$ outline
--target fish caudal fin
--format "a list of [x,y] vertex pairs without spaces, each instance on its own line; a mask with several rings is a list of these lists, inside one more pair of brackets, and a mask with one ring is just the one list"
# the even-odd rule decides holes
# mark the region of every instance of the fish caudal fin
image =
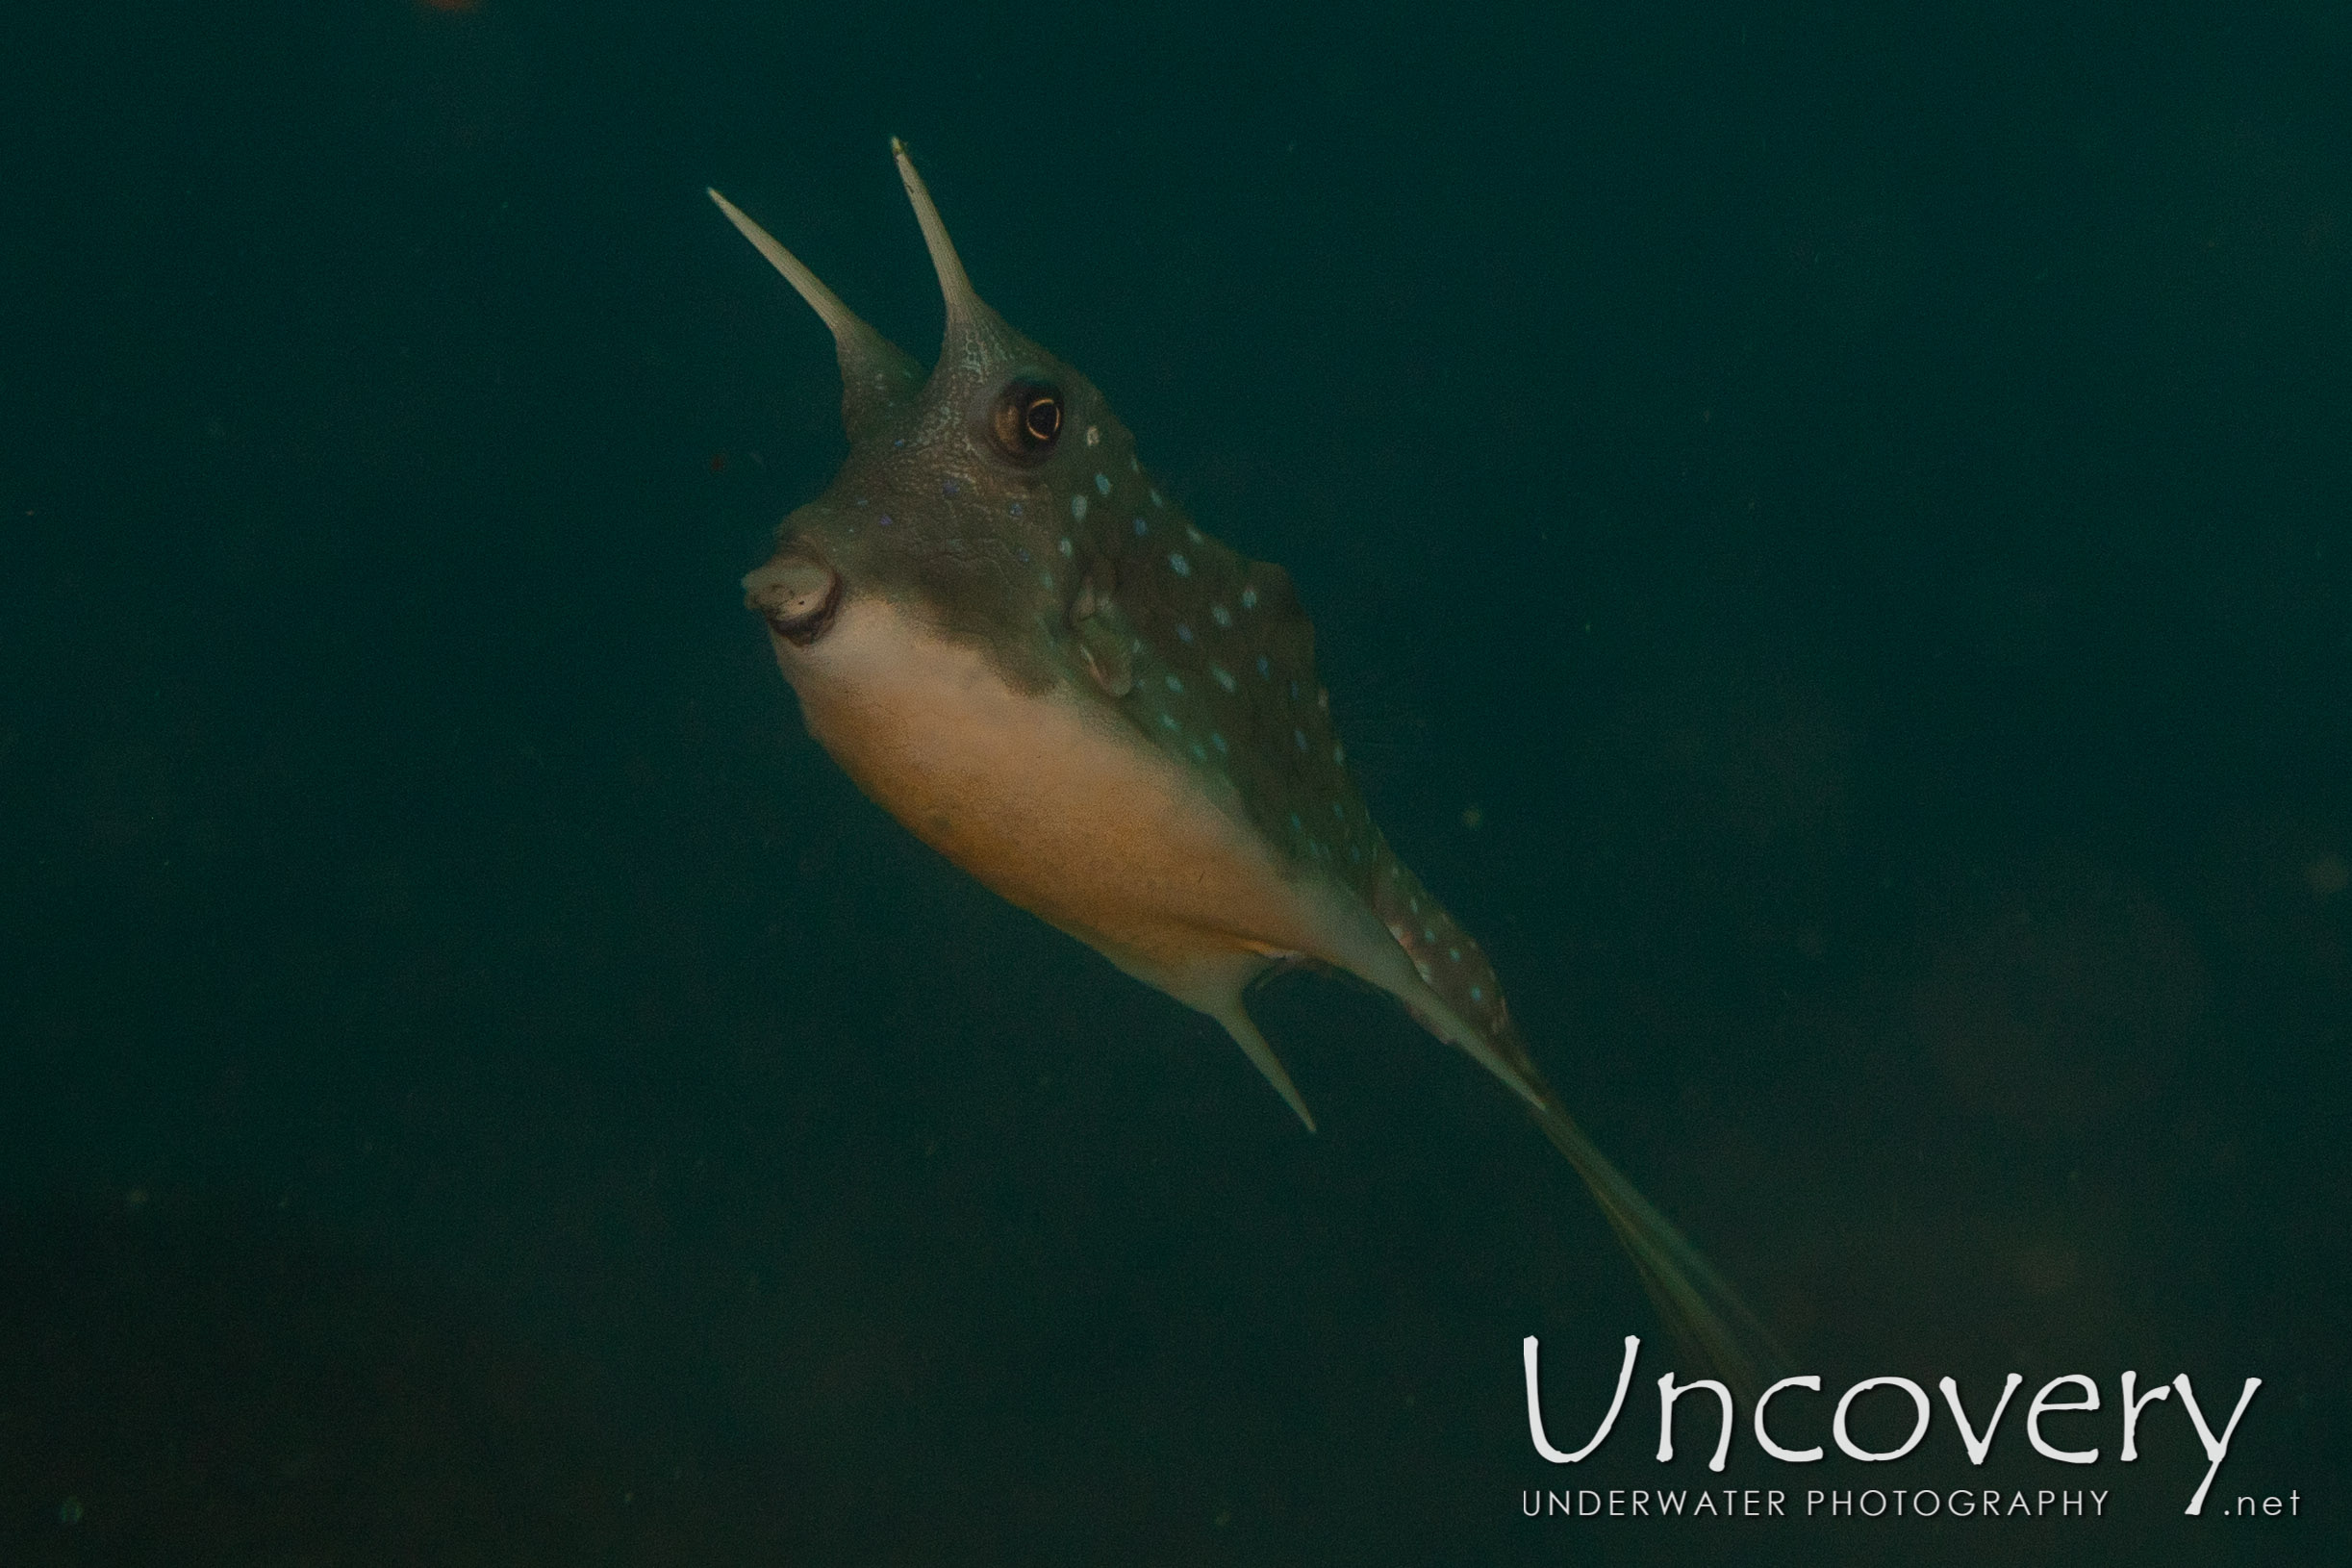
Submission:
[[1673,1224],[1658,1212],[1598,1149],[1569,1114],[1547,1096],[1533,1109],[1538,1125],[1582,1177],[1632,1260],[1648,1294],[1686,1353],[1702,1357],[1748,1403],[1781,1374],[1786,1355],[1738,1295]]
[[1343,956],[1347,968],[1398,999],[1429,1033],[1457,1047],[1528,1103],[1542,1130],[1582,1177],[1629,1253],[1654,1303],[1686,1352],[1710,1366],[1743,1396],[1751,1398],[1778,1374],[1786,1357],[1731,1286],[1598,1149],[1561,1105],[1517,1033],[1487,955],[1408,870],[1383,847],[1362,897],[1390,938]]

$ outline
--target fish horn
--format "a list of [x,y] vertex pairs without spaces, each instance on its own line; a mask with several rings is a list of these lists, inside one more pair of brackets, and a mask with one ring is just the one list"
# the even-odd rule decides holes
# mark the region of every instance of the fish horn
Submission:
[[946,308],[946,330],[943,364],[950,358],[982,358],[1002,335],[1002,322],[976,295],[936,207],[902,140],[892,138],[893,154],[923,232],[942,290]]
[[775,267],[818,315],[835,338],[843,378],[843,413],[845,427],[853,438],[882,414],[920,386],[923,373],[919,364],[862,320],[800,261],[714,188],[706,193],[743,236]]

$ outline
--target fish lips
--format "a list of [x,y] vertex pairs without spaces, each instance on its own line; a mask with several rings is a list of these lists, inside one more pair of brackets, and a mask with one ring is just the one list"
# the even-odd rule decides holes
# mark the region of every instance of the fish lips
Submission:
[[778,555],[743,578],[746,608],[762,616],[776,636],[797,646],[809,647],[830,627],[842,600],[843,582],[840,573],[824,563],[797,551]]

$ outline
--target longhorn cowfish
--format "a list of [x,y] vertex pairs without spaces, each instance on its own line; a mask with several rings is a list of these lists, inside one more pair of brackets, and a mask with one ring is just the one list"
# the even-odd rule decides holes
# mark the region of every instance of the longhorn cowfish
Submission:
[[821,316],[837,342],[849,455],[828,490],[783,519],[772,557],[743,579],[811,732],[870,798],[996,893],[1095,948],[1127,974],[1216,1020],[1311,1132],[1307,1102],[1244,1006],[1247,988],[1277,967],[1305,963],[1346,973],[1395,998],[1429,1033],[1460,1049],[1511,1090],[1591,1189],[1666,1320],[1689,1347],[1745,1385],[1773,1355],[1766,1333],[1714,1270],[1598,1151],[1557,1100],[1524,1045],[1486,953],[1396,853],[1365,808],[1315,669],[1312,626],[1281,567],[1249,560],[1201,529],[1139,459],[1134,439],[1089,378],[1016,331],[975,294],[935,205],[901,143],[892,145],[946,301],[944,350],[929,371],[865,323],[790,252],[715,190],[711,199]]

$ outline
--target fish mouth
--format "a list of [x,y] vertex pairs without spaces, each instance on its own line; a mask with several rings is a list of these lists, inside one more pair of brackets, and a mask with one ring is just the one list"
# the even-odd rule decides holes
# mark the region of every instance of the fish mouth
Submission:
[[829,629],[839,610],[843,585],[840,573],[826,564],[797,552],[780,554],[743,578],[746,608],[762,616],[775,636],[797,646],[810,646]]

